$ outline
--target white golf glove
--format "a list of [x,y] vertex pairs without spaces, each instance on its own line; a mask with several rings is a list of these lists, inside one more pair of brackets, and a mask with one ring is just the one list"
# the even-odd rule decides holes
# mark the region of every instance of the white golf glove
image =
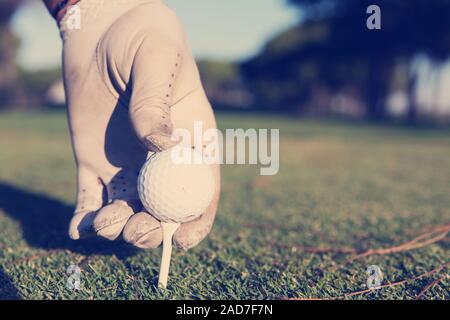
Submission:
[[[186,41],[182,26],[174,13],[158,0],[82,0],[76,8],[68,11],[59,23],[64,41],[63,65],[71,135],[78,171],[78,193],[75,213],[70,225],[69,234],[74,240],[94,234],[115,241],[122,233],[125,240],[141,248],[153,248],[159,246],[162,240],[160,222],[144,211],[138,197],[136,186],[137,176],[149,153],[163,150],[175,145],[170,138],[174,128],[187,128],[193,136],[194,121],[201,121],[205,131],[216,126],[214,116],[201,84],[196,64]],[[186,249],[197,245],[210,231],[214,220],[220,193],[220,170],[218,165],[213,165],[216,174],[217,186],[214,200],[199,220],[181,226],[174,236],[175,245]],[[80,13],[81,17],[73,16]]]

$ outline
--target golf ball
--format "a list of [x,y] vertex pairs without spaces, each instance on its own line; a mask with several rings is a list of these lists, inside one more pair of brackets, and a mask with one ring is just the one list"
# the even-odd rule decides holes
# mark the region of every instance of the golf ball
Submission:
[[[207,209],[213,198],[215,190],[214,174],[210,166],[202,162],[202,164],[174,161],[173,153],[173,149],[154,154],[143,166],[139,175],[138,182],[138,189],[140,200],[149,213],[162,222],[166,222],[185,223],[194,220],[202,214]],[[199,156],[198,152],[189,148],[185,148],[184,152],[190,156],[190,159],[194,159]]]

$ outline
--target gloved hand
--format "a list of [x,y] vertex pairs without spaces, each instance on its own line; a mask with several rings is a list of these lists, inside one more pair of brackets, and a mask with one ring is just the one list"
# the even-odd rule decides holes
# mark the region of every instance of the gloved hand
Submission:
[[[136,186],[138,174],[149,153],[164,150],[174,145],[171,135],[175,128],[186,128],[194,138],[194,122],[201,121],[203,131],[216,127],[214,116],[201,84],[197,68],[176,15],[158,0],[109,0],[107,5],[97,0],[84,0],[78,3],[81,15],[81,29],[73,29],[72,16],[67,13],[59,23],[64,43],[63,61],[70,130],[78,171],[78,193],[75,213],[68,232],[73,240],[96,234],[107,239],[115,240],[122,234],[126,241],[141,248],[157,248],[162,242],[161,223],[142,209]],[[175,245],[187,249],[196,245],[210,232],[216,213],[220,191],[220,165],[212,165],[216,176],[216,195],[206,212],[197,220],[181,226],[174,236]]]

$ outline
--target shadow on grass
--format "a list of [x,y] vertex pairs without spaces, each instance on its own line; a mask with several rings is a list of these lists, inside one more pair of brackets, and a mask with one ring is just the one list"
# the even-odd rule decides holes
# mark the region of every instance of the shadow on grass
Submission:
[[[30,247],[38,249],[50,251],[57,250],[66,250],[70,252],[85,255],[92,255],[115,256],[124,263],[126,258],[135,255],[141,251],[121,241],[114,242],[103,240],[96,238],[84,240],[74,241],[70,239],[67,232],[69,224],[74,208],[60,201],[49,196],[40,194],[25,190],[0,182],[0,208],[10,217],[19,223],[22,231],[23,237]],[[19,292],[4,270],[0,266],[0,300],[12,300],[21,299]]]
[[20,223],[24,238],[31,247],[47,250],[68,250],[72,252],[87,255],[95,254],[104,255],[115,255],[121,259],[137,254],[138,250],[122,242],[113,242],[96,239],[73,241],[69,238],[67,233],[68,227],[73,211],[73,207],[49,196],[35,193],[28,191],[6,184],[0,182],[0,206],[5,212],[9,216]]
[[13,284],[11,280],[0,267],[0,300],[19,300],[21,299],[19,294],[16,288]]

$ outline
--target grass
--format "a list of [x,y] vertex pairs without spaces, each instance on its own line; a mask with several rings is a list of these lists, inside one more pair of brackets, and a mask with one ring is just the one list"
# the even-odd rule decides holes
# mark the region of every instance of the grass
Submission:
[[[308,120],[299,121],[281,117],[222,114],[218,117],[220,128],[281,128],[281,169],[277,176],[261,177],[257,166],[224,166],[223,171],[223,194],[216,224],[210,237],[196,248],[187,252],[176,251],[173,257],[169,290],[162,291],[155,288],[159,268],[160,250],[140,251],[121,243],[112,243],[96,240],[73,242],[65,235],[73,205],[75,184],[74,164],[64,113],[60,112],[39,113],[0,113],[0,269],[0,298],[37,299],[230,299],[329,298],[365,289],[367,266],[378,265],[384,273],[383,284],[410,278],[429,271],[450,260],[449,238],[421,249],[361,259],[340,268],[330,268],[344,261],[349,256],[335,253],[308,253],[300,247],[350,247],[362,251],[370,248],[389,247],[409,240],[422,232],[423,228],[450,222],[450,130],[425,128],[417,129]],[[444,269],[440,273],[401,285],[350,297],[354,299],[413,299],[426,285],[447,274],[438,284],[424,294],[424,299],[450,299],[449,269]],[[81,290],[73,291],[66,288],[68,276],[66,269],[73,264],[81,267]]]

